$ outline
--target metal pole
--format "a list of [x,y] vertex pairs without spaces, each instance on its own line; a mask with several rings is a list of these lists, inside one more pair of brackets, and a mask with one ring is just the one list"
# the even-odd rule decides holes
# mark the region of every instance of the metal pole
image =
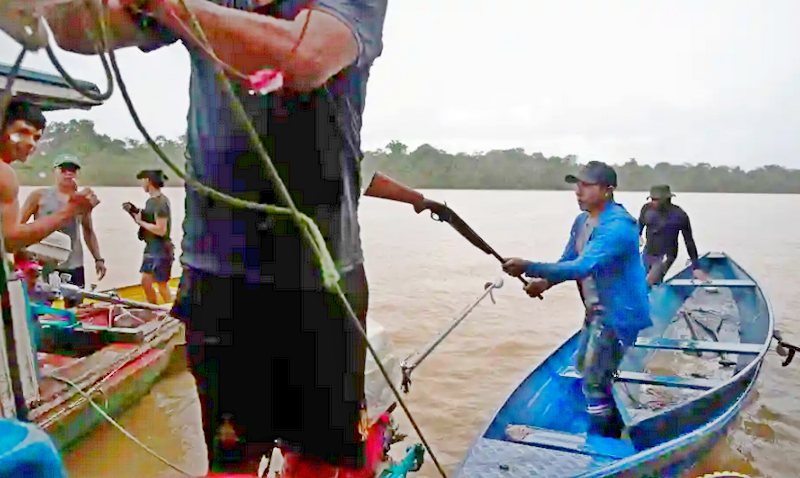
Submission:
[[484,293],[473,303],[464,310],[445,330],[441,332],[420,352],[411,355],[401,363],[401,367],[403,375],[403,387],[406,392],[411,381],[410,376],[413,371],[471,312],[486,296],[491,295],[493,290],[503,287],[503,280],[501,276],[493,283],[487,283]]
[[90,299],[111,303],[130,306],[130,307],[146,309],[158,311],[169,311],[172,309],[167,305],[162,305],[125,299],[109,294],[85,290],[71,284],[61,283],[59,286],[61,290]]
[[0,295],[2,298],[2,316],[6,347],[6,355],[8,358],[9,372],[12,390],[14,397],[15,412],[18,420],[27,422],[30,421],[28,417],[29,411],[24,395],[22,381],[19,366],[19,358],[17,352],[16,341],[12,317],[10,297],[8,283],[10,275],[2,230],[0,230],[0,262],[2,262],[0,269]]

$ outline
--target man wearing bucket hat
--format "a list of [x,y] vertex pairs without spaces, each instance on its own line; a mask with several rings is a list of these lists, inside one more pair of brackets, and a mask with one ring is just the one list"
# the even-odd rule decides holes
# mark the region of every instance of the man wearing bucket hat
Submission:
[[583,167],[577,175],[568,175],[565,181],[576,185],[577,200],[582,211],[573,223],[569,240],[562,256],[557,263],[538,263],[515,258],[507,259],[503,266],[506,272],[514,276],[524,274],[535,279],[525,289],[530,296],[535,297],[556,284],[569,280],[575,280],[586,308],[584,327],[581,334],[577,366],[583,378],[583,392],[586,398],[589,421],[589,433],[619,438],[623,427],[623,422],[615,405],[611,391],[613,377],[624,355],[625,348],[633,344],[639,332],[651,325],[644,269],[639,254],[636,220],[612,197],[617,181],[615,170],[604,163],[593,161]]
[[639,236],[646,227],[646,240],[642,253],[642,257],[647,273],[647,282],[650,287],[661,282],[678,255],[678,234],[682,233],[692,266],[694,276],[701,280],[707,280],[707,275],[700,269],[697,250],[693,237],[689,217],[683,209],[672,203],[673,194],[669,185],[665,184],[651,186],[649,201],[642,209],[639,218]]
[[[62,208],[68,202],[71,195],[77,191],[77,179],[82,166],[81,161],[77,157],[67,154],[60,154],[55,158],[53,165],[55,185],[35,190],[28,196],[21,210],[21,222],[27,222],[32,215],[36,219],[54,214]],[[67,282],[80,287],[85,287],[84,257],[82,244],[81,231],[87,247],[94,258],[97,276],[100,280],[106,275],[106,267],[100,252],[99,242],[93,227],[91,212],[74,217],[72,221],[63,226],[60,231],[70,237],[72,250],[68,259],[56,267],[57,272],[69,275]],[[65,305],[71,307],[78,304],[69,299]]]

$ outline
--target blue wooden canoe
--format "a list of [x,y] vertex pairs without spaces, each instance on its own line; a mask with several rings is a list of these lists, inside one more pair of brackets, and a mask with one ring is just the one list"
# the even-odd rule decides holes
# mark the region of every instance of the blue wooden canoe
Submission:
[[570,477],[636,477],[641,476],[676,477],[708,451],[734,421],[753,390],[763,360],[770,346],[774,327],[772,307],[758,283],[725,253],[710,253],[701,257],[701,264],[713,279],[709,284],[693,280],[690,268],[684,269],[650,292],[653,326],[640,334],[635,346],[627,351],[614,386],[615,399],[626,423],[622,439],[612,439],[586,434],[587,420],[579,376],[573,367],[578,341],[577,332],[531,371],[513,391],[470,448],[456,475],[463,478]]

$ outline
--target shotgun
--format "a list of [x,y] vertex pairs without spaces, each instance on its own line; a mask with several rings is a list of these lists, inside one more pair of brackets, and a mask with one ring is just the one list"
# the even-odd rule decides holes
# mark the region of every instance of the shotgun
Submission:
[[[425,198],[422,194],[379,172],[375,172],[371,181],[364,193],[365,196],[387,199],[411,204],[417,214],[425,210],[430,210],[432,219],[449,224],[472,244],[486,254],[494,256],[501,264],[505,262],[504,258],[500,255],[453,211],[447,205]],[[521,276],[517,276],[523,284],[528,285],[528,282]],[[538,298],[542,301],[543,297],[539,294]]]

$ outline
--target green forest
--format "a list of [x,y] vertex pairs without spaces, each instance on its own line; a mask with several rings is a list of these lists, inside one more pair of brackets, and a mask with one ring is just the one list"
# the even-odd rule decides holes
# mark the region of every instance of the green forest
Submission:
[[[474,153],[450,153],[425,144],[412,151],[400,141],[392,141],[382,150],[366,151],[362,164],[362,176],[366,185],[373,172],[380,171],[412,187],[436,189],[507,189],[552,190],[568,189],[564,176],[589,160],[572,155],[561,157],[536,153],[528,154],[522,148]],[[51,170],[53,158],[59,153],[69,153],[78,156],[84,165],[80,180],[82,184],[94,186],[137,186],[136,174],[140,169],[161,168],[170,176],[166,186],[182,186],[182,181],[176,177],[143,140],[118,140],[98,133],[90,120],[73,120],[68,122],[52,122],[48,124],[37,152],[27,163],[15,165],[22,185],[49,185],[52,180]],[[765,193],[800,193],[800,171],[773,165],[764,166],[750,171],[722,166],[712,166],[705,163],[680,165],[661,163],[654,166],[638,163],[634,157],[621,164],[614,164],[619,178],[619,190],[642,191],[657,183],[669,183],[674,191],[695,192]],[[159,135],[155,140],[171,159],[183,169],[185,164],[185,137],[171,140]]]

